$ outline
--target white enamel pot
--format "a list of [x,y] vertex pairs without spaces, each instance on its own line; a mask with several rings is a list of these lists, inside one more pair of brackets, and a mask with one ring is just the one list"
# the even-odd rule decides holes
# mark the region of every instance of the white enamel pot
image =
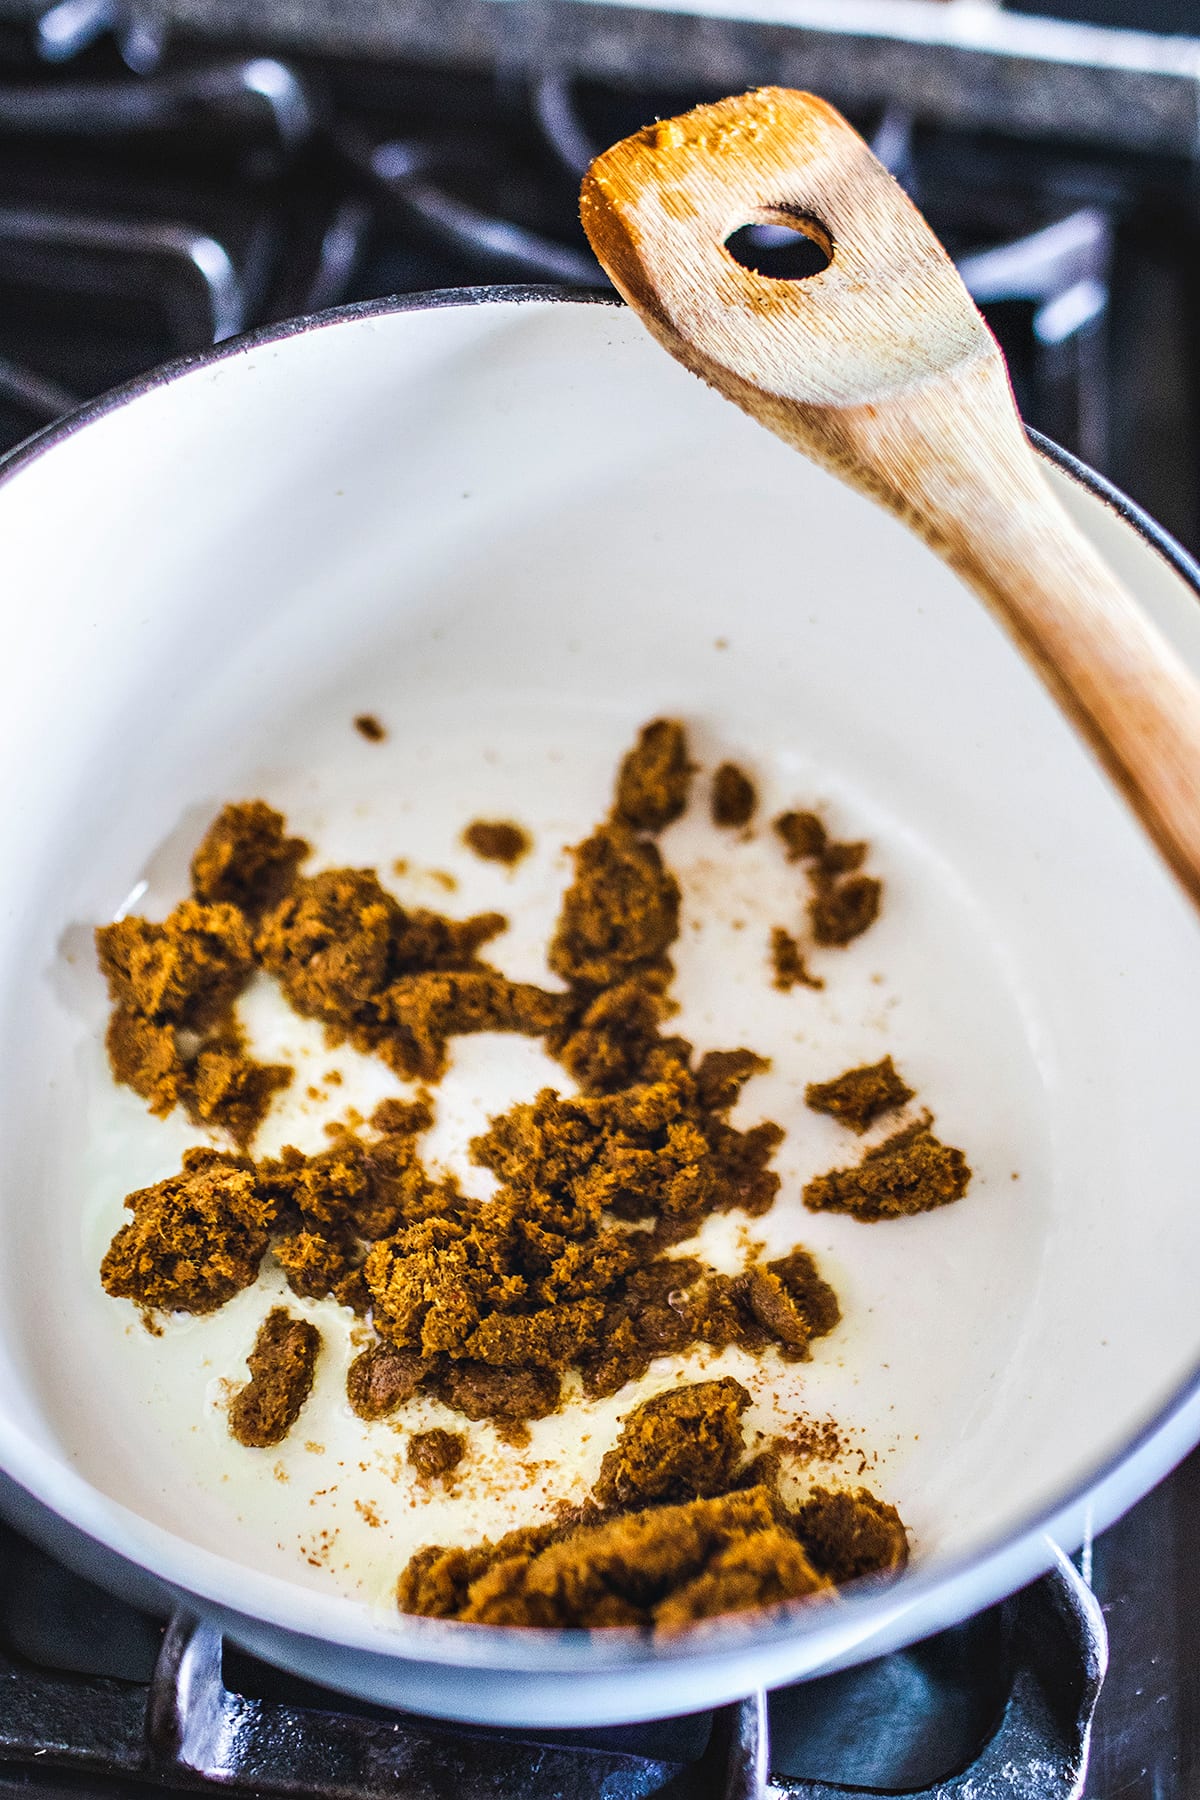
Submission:
[[[138,381],[30,442],[0,466],[0,756],[6,791],[0,810],[0,1457],[8,1511],[92,1577],[164,1607],[182,1595],[252,1652],[347,1693],[462,1720],[549,1725],[668,1715],[878,1654],[962,1618],[1016,1589],[1134,1502],[1200,1437],[1197,1157],[1200,923],[1034,678],[965,588],[892,519],[805,462],[675,366],[624,309],[524,289],[375,303],[274,329]],[[686,889],[680,980],[684,1026],[702,1047],[747,1041],[775,1059],[752,1108],[789,1126],[773,1230],[813,1247],[840,1293],[846,1319],[788,1390],[795,1408],[832,1413],[878,1460],[866,1476],[910,1523],[915,1555],[901,1581],[824,1606],[729,1618],[677,1639],[506,1631],[402,1617],[383,1599],[414,1530],[407,1512],[374,1536],[370,1581],[298,1546],[322,1451],[291,1445],[282,1464],[227,1461],[214,1388],[241,1364],[263,1296],[154,1340],[98,1287],[97,1260],[127,1190],[168,1173],[193,1134],[111,1089],[100,1048],[106,1008],[87,934],[127,899],[153,910],[177,898],[197,831],[224,799],[264,793],[331,859],[457,870],[463,901],[506,905],[501,873],[471,873],[457,834],[477,812],[516,813],[538,839],[512,956],[533,956],[566,875],[562,847],[603,812],[613,763],[639,723],[660,712],[683,715],[705,768],[728,754],[756,769],[766,808],[819,801],[843,831],[868,836],[888,900],[875,930],[827,968],[824,993],[774,994],[762,963],[763,937],[798,887],[764,830],[746,847],[690,818],[665,845]],[[801,1106],[803,1081],[889,1049],[977,1172],[959,1205],[889,1226],[803,1213],[801,1180],[854,1150]],[[1101,481],[1044,444],[1053,486],[1179,650],[1200,670],[1200,577],[1182,552]],[[390,727],[384,745],[366,745],[349,720],[369,710]],[[345,1442],[332,1369],[326,1455]],[[604,1450],[600,1428],[575,1444],[584,1475]],[[483,1069],[465,1039],[455,1067]]]

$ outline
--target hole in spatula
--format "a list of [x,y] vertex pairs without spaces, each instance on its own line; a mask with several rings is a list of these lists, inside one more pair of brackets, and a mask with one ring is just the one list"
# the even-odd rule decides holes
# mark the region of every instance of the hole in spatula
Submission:
[[799,281],[820,273],[831,263],[831,253],[825,242],[820,241],[815,226],[762,221],[741,226],[725,241],[725,247],[734,260],[751,271],[769,278]]

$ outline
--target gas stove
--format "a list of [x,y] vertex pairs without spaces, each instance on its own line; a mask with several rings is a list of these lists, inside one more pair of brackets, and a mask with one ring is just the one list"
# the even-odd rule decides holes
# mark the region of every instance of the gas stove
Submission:
[[[649,119],[717,95],[715,86],[663,80],[663,58],[611,72],[603,57],[443,57],[441,66],[328,52],[293,32],[294,54],[256,36],[213,38],[165,29],[170,8],[64,0],[48,9],[0,4],[0,449],[147,367],[271,321],[381,294],[510,281],[604,287],[575,216],[578,177],[595,150]],[[1200,1505],[1199,1455],[1075,1559],[1001,1607],[899,1655],[708,1714],[602,1732],[489,1733],[388,1714],[309,1687],[245,1657],[189,1616],[157,1621],[102,1595],[8,1530],[0,1531],[0,1794],[118,1795],[144,1789],[474,1800],[476,1796],[719,1796],[868,1794],[1165,1800],[1192,1792],[1200,1770],[1200,1674],[1191,1547]],[[999,103],[937,106],[898,75],[891,93],[825,48],[819,85],[843,104],[943,237],[1006,350],[1025,418],[1118,482],[1192,549],[1200,548],[1200,361],[1191,322],[1200,299],[1198,148],[1160,107],[1161,131],[1032,133],[1028,116],[1007,130]],[[738,253],[769,273],[795,272],[792,236],[755,227]],[[1187,56],[1142,49],[1177,97]],[[1103,1632],[1088,1582],[1107,1620],[1112,1658],[1102,1686]],[[881,0],[849,0],[838,30]],[[899,0],[897,17],[929,13],[928,0]],[[946,0],[946,17],[975,0]]]

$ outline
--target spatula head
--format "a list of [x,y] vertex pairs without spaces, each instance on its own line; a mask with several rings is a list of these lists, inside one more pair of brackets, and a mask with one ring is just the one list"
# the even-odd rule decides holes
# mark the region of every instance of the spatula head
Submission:
[[[593,249],[615,284],[672,353],[720,388],[722,373],[777,400],[828,408],[870,406],[947,372],[1000,355],[948,256],[915,207],[855,130],[829,104],[807,93],[767,87],[648,127],[597,157],[582,184],[581,216]],[[732,233],[749,222],[786,224],[811,236],[831,259],[824,271],[797,281],[766,277],[740,265],[725,246]]]

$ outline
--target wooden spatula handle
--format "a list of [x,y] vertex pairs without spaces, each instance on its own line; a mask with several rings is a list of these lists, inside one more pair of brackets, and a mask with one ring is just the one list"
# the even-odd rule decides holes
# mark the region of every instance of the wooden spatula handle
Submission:
[[[620,291],[670,352],[770,429],[884,504],[922,536],[992,608],[1106,767],[1190,894],[1200,905],[1200,685],[1059,504],[1020,425],[1001,353],[944,250],[911,202],[848,123],[823,100],[785,90],[762,90],[648,127],[598,158],[582,184],[581,213],[592,247]],[[763,277],[735,262],[725,245],[737,227],[754,222],[790,223],[815,239],[831,260],[821,273],[797,282]]]

